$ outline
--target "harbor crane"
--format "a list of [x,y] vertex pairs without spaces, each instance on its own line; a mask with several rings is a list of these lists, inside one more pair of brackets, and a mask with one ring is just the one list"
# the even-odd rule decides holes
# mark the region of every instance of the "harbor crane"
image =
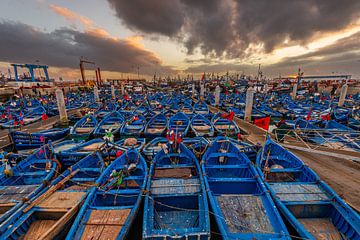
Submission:
[[[85,57],[81,57],[80,60],[80,69],[83,85],[86,85],[87,83],[87,81],[85,75],[85,71],[84,64],[91,64],[95,66],[96,65],[95,62],[89,61],[84,58]],[[102,85],[102,81],[101,76],[100,69],[99,67],[95,69],[96,79],[96,85],[98,86]],[[95,85],[94,83],[93,85]]]

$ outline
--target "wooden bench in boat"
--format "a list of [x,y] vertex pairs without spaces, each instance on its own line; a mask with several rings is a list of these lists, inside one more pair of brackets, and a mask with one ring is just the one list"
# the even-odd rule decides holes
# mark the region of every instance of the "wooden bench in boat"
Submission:
[[85,224],[85,228],[81,240],[91,240],[95,239],[99,240],[116,239],[122,228],[131,210],[132,209],[115,209],[113,210],[89,210],[90,214],[89,218]]
[[276,194],[280,201],[293,202],[299,201],[306,202],[321,201],[326,200],[330,200],[329,197],[324,190],[320,188],[319,184],[309,183],[311,184],[305,183],[296,183],[298,182],[282,183],[279,182],[275,183],[269,183]]
[[198,178],[186,179],[174,179],[164,178],[166,179],[161,179],[153,180],[151,183],[151,193],[154,194],[181,194],[196,193],[200,192],[201,188],[200,187],[200,182]]
[[94,127],[79,127],[77,128],[76,129],[76,133],[82,134],[87,133],[89,133],[93,131],[94,129]]

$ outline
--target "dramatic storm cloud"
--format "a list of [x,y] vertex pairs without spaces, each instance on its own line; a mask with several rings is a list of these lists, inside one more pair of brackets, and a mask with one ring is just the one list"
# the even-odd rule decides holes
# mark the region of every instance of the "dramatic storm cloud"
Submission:
[[260,46],[263,51],[270,52],[275,48],[288,44],[305,44],[319,34],[343,29],[360,17],[360,0],[301,0],[297,1],[277,0],[226,0],[222,1],[214,0],[159,0],[155,1],[141,0],[108,0],[110,6],[114,8],[117,16],[130,28],[141,32],[167,36],[182,42],[190,54],[197,48],[200,48],[203,54],[211,56],[220,56],[230,58],[244,57]]
[[42,32],[28,25],[22,23],[8,22],[0,22],[0,61],[9,62],[26,62],[38,60],[52,66],[74,68],[79,64],[79,59],[82,55],[91,60],[96,61],[103,70],[128,72],[135,66],[141,66],[142,73],[153,74],[154,70],[166,72],[172,72],[171,68],[162,65],[158,57],[150,51],[138,47],[128,40],[122,40],[110,38],[96,32],[79,32],[75,30],[67,28],[59,29],[49,33]]

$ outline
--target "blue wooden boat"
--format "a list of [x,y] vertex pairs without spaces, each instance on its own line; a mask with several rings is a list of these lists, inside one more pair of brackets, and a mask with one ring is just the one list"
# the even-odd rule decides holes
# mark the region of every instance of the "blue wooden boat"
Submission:
[[70,132],[70,136],[74,139],[86,139],[90,137],[98,123],[98,122],[94,116],[90,114],[88,114],[83,117],[71,128]]
[[147,193],[145,198],[143,224],[143,239],[210,239],[210,226],[207,202],[203,179],[197,159],[185,145],[180,144],[178,150],[172,151],[169,145],[169,153],[165,153],[163,149],[156,155],[152,162],[149,172],[149,180],[147,186]]
[[184,137],[185,137],[189,129],[190,121],[188,117],[183,113],[182,112],[178,112],[170,118],[168,124],[168,129],[171,131],[175,131],[173,132],[177,135],[181,134],[183,138]]
[[214,128],[210,120],[205,117],[204,115],[198,114],[192,118],[191,123],[190,125],[192,130],[196,136],[201,136],[210,137],[214,135]]
[[125,138],[120,140],[114,143],[117,145],[121,147],[126,150],[134,148],[140,151],[144,146],[146,142],[146,139],[144,138],[134,138],[128,137],[130,138]]
[[122,125],[125,121],[124,117],[118,112],[114,111],[104,117],[99,123],[94,130],[93,136],[100,137],[105,135],[106,131],[108,131],[112,133],[113,134],[115,134],[119,132]]
[[16,131],[10,132],[10,139],[16,150],[22,150],[39,148],[41,146],[48,143],[49,141],[56,142],[63,140],[69,133],[70,132],[69,128],[52,128],[54,129],[45,130],[38,132],[32,133]]
[[66,141],[62,141],[53,145],[54,153],[57,154],[61,152],[66,151],[79,145],[83,143],[85,141],[64,140]]
[[360,121],[353,118],[349,118],[348,125],[349,127],[355,130],[360,131]]
[[143,155],[145,155],[146,159],[149,161],[151,161],[162,148],[162,147],[168,143],[168,139],[164,137],[157,137],[153,139],[145,145],[142,151]]
[[201,101],[194,103],[194,112],[195,114],[199,114],[206,115],[210,113],[209,109],[206,103]]
[[147,177],[147,167],[144,159],[136,149],[131,149],[112,162],[112,164],[104,171],[96,182],[97,187],[92,188],[73,224],[66,238],[67,240],[84,239],[97,239],[101,236],[102,239],[124,239],[127,235],[136,215],[140,208],[144,188],[145,189]]
[[13,167],[0,174],[0,223],[7,219],[8,217],[18,209],[27,201],[37,196],[42,189],[46,186],[57,173],[57,168],[59,167],[55,161],[53,161],[52,146],[48,144],[43,146],[33,154],[28,157]]
[[62,238],[66,236],[67,228],[74,218],[85,199],[89,191],[104,169],[104,162],[99,153],[94,153],[84,158],[64,172],[41,191],[37,197],[26,203],[0,226],[1,237],[5,239],[49,239]]
[[319,178],[317,174],[308,167],[297,157],[269,138],[257,157],[257,169],[261,177],[265,182],[266,186],[269,190],[278,208],[300,237],[304,239],[360,239],[360,217],[328,186]]
[[240,134],[240,130],[236,123],[233,121],[229,121],[231,120],[222,117],[222,113],[219,112],[213,116],[211,121],[215,129],[218,133],[218,134],[228,136],[236,136],[239,132]]
[[163,114],[158,114],[156,115],[150,119],[145,128],[145,132],[144,133],[146,137],[151,138],[164,135],[167,127],[167,117]]
[[187,115],[190,119],[194,113],[194,110],[191,104],[192,103],[186,102],[181,106],[180,111]]
[[290,239],[286,228],[270,196],[261,180],[257,176],[256,170],[249,160],[228,138],[218,137],[212,143],[202,158],[202,170],[204,174],[204,178],[211,207],[215,217],[221,235],[223,239]]
[[140,136],[143,131],[144,131],[146,123],[146,120],[144,116],[140,115],[133,115],[133,116],[123,124],[120,130],[120,135],[123,136]]
[[351,113],[350,109],[338,107],[335,107],[332,112],[333,118],[338,122],[342,123],[346,123],[348,119],[349,118]]
[[102,139],[97,138],[86,142],[83,142],[79,144],[75,144],[75,146],[59,151],[56,154],[57,159],[61,162],[62,165],[65,169],[75,164],[83,158],[88,155],[96,151],[98,151],[105,145],[105,141]]

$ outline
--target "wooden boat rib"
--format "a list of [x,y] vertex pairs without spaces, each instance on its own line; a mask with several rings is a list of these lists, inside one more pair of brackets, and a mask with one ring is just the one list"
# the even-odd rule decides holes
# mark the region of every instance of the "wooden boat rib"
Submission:
[[2,237],[9,239],[49,239],[65,237],[66,233],[65,228],[73,219],[84,200],[88,192],[100,175],[104,167],[104,163],[99,153],[94,153],[84,158],[63,173],[41,192],[37,198],[27,203],[18,211],[14,214],[0,227],[0,231],[3,232]]
[[267,192],[264,185],[257,176],[257,172],[245,154],[241,153],[237,148],[229,139],[222,137],[218,137],[212,143],[205,153],[202,159],[202,169],[209,199],[220,233],[224,239],[289,239],[287,230],[270,196]]
[[147,176],[147,169],[145,160],[136,149],[131,149],[118,158],[104,171],[96,182],[97,187],[93,187],[90,193],[86,199],[66,238],[67,239],[124,239],[127,235],[131,225],[140,207],[142,197],[142,193],[145,187]]
[[306,239],[360,239],[360,216],[352,209],[332,190],[324,182],[319,179],[318,175],[314,172],[292,153],[286,150],[281,146],[270,139],[268,139],[257,157],[257,169],[266,186],[269,190],[277,206],[299,236]]
[[152,162],[149,173],[149,180],[147,186],[147,193],[145,199],[143,225],[143,239],[209,239],[210,235],[210,228],[207,202],[204,185],[199,164],[193,154],[182,144],[180,144],[179,151],[167,153],[162,150],[156,155]]

